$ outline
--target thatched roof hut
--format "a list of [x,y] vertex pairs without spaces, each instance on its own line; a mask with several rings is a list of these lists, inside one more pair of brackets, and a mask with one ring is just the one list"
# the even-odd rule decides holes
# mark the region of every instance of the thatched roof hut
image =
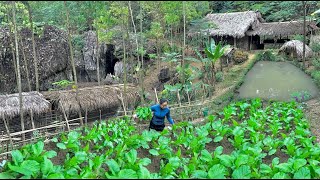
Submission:
[[[298,58],[303,58],[303,42],[302,42],[298,40],[292,40],[287,42],[279,49],[279,50],[280,53],[284,52],[289,54],[293,53],[294,56]],[[311,48],[306,45],[305,46],[305,52],[306,58],[310,57],[314,54],[313,53],[311,49]]]
[[257,27],[261,22],[265,22],[260,13],[261,12],[250,11],[246,11],[244,12],[221,13],[209,14],[204,18],[212,22],[217,27],[208,30],[204,30],[204,32],[209,31],[210,36],[230,36],[238,38],[244,37],[247,30],[251,28],[253,29]]
[[[34,91],[35,92],[22,92],[22,109],[24,114],[30,114],[31,111],[34,114],[39,114],[37,115],[50,111],[51,107],[51,106],[50,102],[46,100],[43,96],[43,95],[38,92]],[[0,95],[0,118],[6,117],[5,118],[11,119],[19,115],[20,114],[19,101],[19,93],[14,93],[16,94]]]
[[[98,86],[81,88],[78,89],[78,101],[76,98],[76,90],[51,91],[43,92],[44,96],[48,99],[58,108],[55,108],[61,112],[65,111],[67,114],[74,113],[74,114],[80,111],[84,113],[86,109],[88,112],[92,111],[104,109],[112,109],[117,108],[122,106],[119,96],[124,93],[124,89],[123,85],[106,85],[102,86]],[[136,102],[139,98],[139,94],[136,87],[130,84],[126,87],[126,98],[123,99],[126,104],[132,104]]]
[[[249,36],[259,35],[260,36],[271,36],[275,37],[295,35],[299,34],[303,34],[303,21],[290,21],[286,22],[278,22],[262,23],[257,27],[255,29],[247,31],[246,34]],[[311,31],[317,30],[319,29],[315,24],[313,21],[307,21],[306,23],[307,27],[306,29],[307,33]]]

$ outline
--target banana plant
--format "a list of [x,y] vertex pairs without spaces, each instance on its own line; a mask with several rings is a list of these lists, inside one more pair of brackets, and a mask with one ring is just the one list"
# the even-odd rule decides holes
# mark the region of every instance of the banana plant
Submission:
[[210,46],[207,42],[206,45],[205,52],[209,59],[211,60],[212,70],[213,73],[211,77],[212,79],[212,83],[214,82],[216,70],[215,72],[215,66],[214,66],[217,60],[221,58],[223,56],[225,49],[229,47],[230,46],[222,46],[221,42],[219,42],[216,46],[214,39],[211,39],[211,41]]

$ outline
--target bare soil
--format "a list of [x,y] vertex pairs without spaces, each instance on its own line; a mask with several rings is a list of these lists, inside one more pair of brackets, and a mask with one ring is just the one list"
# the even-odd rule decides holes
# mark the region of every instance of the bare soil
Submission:
[[306,102],[307,106],[304,112],[305,112],[306,117],[309,121],[310,123],[310,127],[312,134],[316,136],[316,140],[319,144],[320,142],[320,106],[320,99],[319,97],[310,100]]

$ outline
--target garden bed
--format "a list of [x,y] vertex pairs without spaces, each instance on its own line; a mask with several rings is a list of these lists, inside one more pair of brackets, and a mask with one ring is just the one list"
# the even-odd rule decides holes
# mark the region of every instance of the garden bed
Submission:
[[305,118],[300,105],[293,102],[274,102],[262,105],[261,99],[231,103],[215,116],[210,114],[202,126],[196,126],[189,122],[181,122],[174,125],[171,131],[165,129],[162,133],[146,130],[139,132],[132,124],[131,119],[116,119],[108,122],[95,123],[93,127],[67,133],[53,139],[49,146],[45,145],[41,141],[37,143],[12,152],[12,160],[6,164],[1,174],[0,178],[84,178],[320,178],[319,160],[320,154],[320,148],[310,130],[308,122]]

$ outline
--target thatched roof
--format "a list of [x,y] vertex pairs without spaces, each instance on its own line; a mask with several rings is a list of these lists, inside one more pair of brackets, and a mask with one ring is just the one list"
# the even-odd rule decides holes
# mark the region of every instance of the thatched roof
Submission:
[[[87,108],[88,112],[96,110],[112,108],[116,108],[122,106],[118,96],[119,95],[124,93],[123,90],[124,89],[123,85],[106,85],[102,86],[98,86],[81,88],[78,89],[78,102],[76,96],[76,90],[51,91],[43,92],[44,96],[58,106],[58,110],[61,112],[65,111],[67,114],[72,113],[77,113],[80,109],[83,113]],[[126,103],[129,104],[136,101],[140,97],[136,87],[130,84],[126,87],[126,93],[127,97],[125,100]]]
[[[298,57],[298,58],[302,58],[303,56],[303,42],[302,42],[298,40],[293,40],[286,42],[279,50],[279,52],[295,52]],[[306,45],[305,44],[306,49],[305,54],[307,58],[312,56],[313,54],[312,50]]]
[[[251,11],[245,11],[247,12],[243,12],[221,13],[209,14],[204,18],[210,21],[218,27],[210,29],[209,30],[209,34],[213,36],[230,36],[240,38],[245,36],[245,33],[250,27],[254,29],[257,26],[262,22],[264,22],[263,18],[259,12]],[[203,30],[204,32],[208,30]],[[191,34],[188,35],[192,36]]]
[[[245,33],[249,36],[253,35],[265,36],[287,36],[292,35],[303,34],[303,21],[290,21],[286,22],[278,22],[262,23],[257,27],[253,30],[249,30],[249,31]],[[313,21],[307,21],[306,24],[306,31],[309,32],[311,31],[309,30],[317,30],[319,29],[315,24]]]
[[[51,109],[51,106],[49,102],[43,96],[43,95],[38,92],[34,91],[35,92],[22,92],[22,109],[24,114],[30,114],[30,111],[35,114],[39,114],[47,112]],[[20,114],[19,101],[19,93],[14,93],[16,94],[0,95],[0,118],[3,118],[3,116],[6,118],[14,118],[14,117],[19,115]]]

